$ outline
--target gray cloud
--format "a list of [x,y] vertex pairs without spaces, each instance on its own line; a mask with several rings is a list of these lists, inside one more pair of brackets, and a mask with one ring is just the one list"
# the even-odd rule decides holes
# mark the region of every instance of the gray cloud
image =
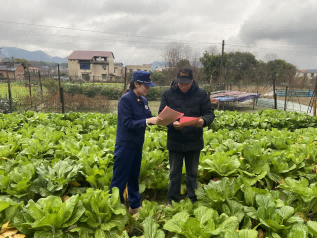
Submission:
[[[186,41],[192,46],[193,51],[201,53],[212,44],[193,42],[203,42],[216,43],[219,50],[221,41],[225,39],[228,44],[237,44],[246,48],[226,45],[226,50],[241,50],[254,52],[259,58],[272,50],[259,50],[258,47],[279,49],[278,44],[283,44],[283,50],[294,51],[293,45],[304,47],[308,44],[315,44],[316,27],[313,23],[317,20],[313,12],[316,7],[316,0],[303,3],[299,1],[276,2],[272,0],[262,1],[243,0],[237,1],[225,0],[221,1],[211,0],[176,0],[172,1],[140,0],[130,1],[126,0],[106,1],[99,0],[83,1],[68,0],[64,1],[59,0],[53,1],[34,0],[26,1],[18,0],[13,2],[9,1],[3,5],[0,16],[0,46],[10,46],[31,50],[42,50],[53,56],[65,57],[75,50],[108,50],[113,51],[117,61],[125,64],[150,63],[156,60],[162,61],[162,52],[170,41]],[[298,58],[302,57],[282,53],[277,55],[300,66],[309,64],[313,67],[313,56],[308,56],[299,62]],[[14,22],[89,30],[98,32],[81,31],[70,29],[64,29],[41,26],[8,24],[1,21]],[[313,52],[306,48],[300,48],[301,52]]]

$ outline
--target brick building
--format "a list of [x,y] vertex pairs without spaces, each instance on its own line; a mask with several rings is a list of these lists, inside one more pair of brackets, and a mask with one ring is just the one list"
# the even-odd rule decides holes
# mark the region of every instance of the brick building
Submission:
[[8,75],[10,79],[15,79],[20,80],[24,78],[24,73],[26,68],[23,63],[21,63],[15,62],[17,63],[9,62],[0,62],[0,78],[6,78],[7,76]]

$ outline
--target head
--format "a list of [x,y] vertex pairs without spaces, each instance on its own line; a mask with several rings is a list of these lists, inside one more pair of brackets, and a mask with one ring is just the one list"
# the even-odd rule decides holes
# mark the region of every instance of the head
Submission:
[[188,92],[192,85],[194,79],[193,78],[193,74],[191,69],[189,68],[181,68],[178,72],[175,81],[177,83],[180,90],[185,93]]
[[129,90],[133,90],[136,95],[139,96],[146,96],[150,88],[150,87],[142,83],[134,81],[131,81],[130,83]]
[[150,88],[156,86],[156,85],[152,83],[151,78],[151,73],[144,71],[137,71],[133,72],[133,78],[131,83],[130,84],[130,89],[134,91],[137,96],[146,96]]

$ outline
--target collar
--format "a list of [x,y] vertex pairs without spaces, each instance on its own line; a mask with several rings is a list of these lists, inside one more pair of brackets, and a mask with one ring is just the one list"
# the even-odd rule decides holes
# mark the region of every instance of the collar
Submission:
[[128,93],[132,96],[133,100],[137,100],[135,101],[140,102],[142,100],[141,96],[139,97],[135,94],[133,90],[129,90]]

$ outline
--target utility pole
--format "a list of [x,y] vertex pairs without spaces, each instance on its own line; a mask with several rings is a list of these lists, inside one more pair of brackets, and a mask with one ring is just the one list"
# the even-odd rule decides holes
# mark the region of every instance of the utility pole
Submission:
[[223,64],[223,60],[224,52],[225,41],[223,39],[222,44],[222,52],[221,59],[220,74],[220,83],[224,83],[222,77]]

